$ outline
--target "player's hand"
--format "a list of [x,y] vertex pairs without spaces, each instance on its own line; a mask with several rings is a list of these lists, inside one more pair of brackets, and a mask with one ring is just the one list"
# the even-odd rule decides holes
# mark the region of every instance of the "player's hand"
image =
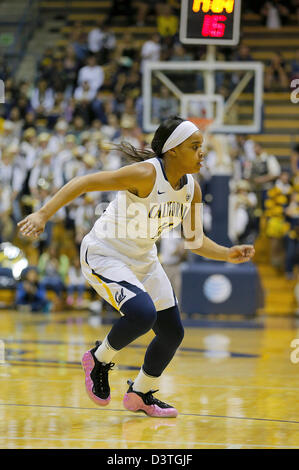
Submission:
[[250,261],[250,259],[254,256],[255,252],[254,246],[250,245],[238,245],[231,247],[228,252],[228,254],[227,261],[231,263],[238,264]]
[[43,215],[38,211],[31,214],[17,224],[19,228],[22,235],[29,237],[37,238],[44,230],[47,221]]

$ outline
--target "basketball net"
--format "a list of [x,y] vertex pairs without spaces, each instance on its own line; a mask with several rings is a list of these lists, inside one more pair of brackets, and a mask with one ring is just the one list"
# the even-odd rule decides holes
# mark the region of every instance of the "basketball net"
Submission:
[[204,135],[207,135],[210,127],[214,121],[213,119],[209,119],[201,117],[197,117],[191,116],[193,117],[188,117],[187,119],[195,124]]

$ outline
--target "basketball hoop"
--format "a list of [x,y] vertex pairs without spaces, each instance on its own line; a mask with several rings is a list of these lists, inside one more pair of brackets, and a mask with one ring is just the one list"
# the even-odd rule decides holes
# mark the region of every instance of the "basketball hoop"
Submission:
[[199,130],[205,134],[208,132],[209,128],[212,124],[214,120],[200,117],[188,117],[187,119],[195,124],[199,129]]

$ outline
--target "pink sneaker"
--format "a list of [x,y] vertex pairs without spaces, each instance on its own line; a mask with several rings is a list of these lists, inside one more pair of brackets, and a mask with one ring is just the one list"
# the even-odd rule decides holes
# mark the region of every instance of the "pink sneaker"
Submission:
[[84,354],[82,358],[82,365],[85,372],[85,384],[87,393],[91,399],[97,404],[101,406],[105,406],[108,405],[111,399],[110,392],[108,377],[108,372],[112,369],[115,364],[111,362],[107,364],[98,361],[94,354],[101,342],[97,341],[95,347]]
[[73,296],[68,296],[66,302],[68,306],[72,306],[74,304],[74,300]]
[[177,410],[173,407],[153,397],[153,393],[157,392],[159,390],[152,391],[151,389],[149,392],[145,393],[138,392],[133,390],[133,383],[130,379],[128,382],[129,388],[123,399],[123,404],[126,409],[130,411],[136,412],[141,411],[149,416],[154,417],[176,417],[178,414]]

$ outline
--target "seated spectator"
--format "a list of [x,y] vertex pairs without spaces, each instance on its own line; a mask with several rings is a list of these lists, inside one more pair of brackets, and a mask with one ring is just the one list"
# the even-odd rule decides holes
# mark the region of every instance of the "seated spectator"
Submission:
[[37,198],[38,194],[37,186],[38,180],[42,178],[51,182],[51,195],[55,194],[61,187],[63,184],[63,179],[60,168],[57,164],[56,160],[56,156],[51,152],[49,150],[45,150],[40,156],[39,160],[31,171],[28,183],[32,196]]
[[37,63],[38,77],[47,81],[47,82],[51,80],[52,75],[53,57],[54,51],[52,47],[47,47],[44,52],[41,58]]
[[286,89],[289,87],[289,83],[288,76],[286,68],[286,63],[283,58],[281,52],[274,52],[271,61],[268,65],[266,69],[265,76],[265,90],[268,91],[278,89]]
[[147,40],[143,45],[141,51],[141,59],[142,57],[141,66],[141,72],[143,72],[145,63],[148,61],[159,61],[160,59],[161,47],[160,42],[160,38],[159,34],[156,33],[152,35],[151,39]]
[[141,93],[141,79],[140,74],[131,69],[126,76],[124,82],[121,87],[120,89],[120,93],[128,97],[137,98]]
[[283,25],[287,23],[289,19],[289,13],[290,13],[288,8],[282,0],[267,0],[264,4],[260,12],[263,18],[264,24],[270,29],[279,29]]
[[70,43],[74,50],[78,61],[82,63],[84,62],[88,54],[87,39],[86,33],[84,28],[81,22],[77,21],[77,23],[76,21],[72,27],[72,29],[70,35]]
[[58,246],[56,244],[52,243],[44,253],[39,257],[37,269],[39,274],[41,278],[41,285],[48,289],[52,289],[55,293],[56,300],[55,305],[59,308],[62,304],[62,297],[69,269],[69,261],[68,257],[64,254],[60,254]]
[[32,169],[36,161],[37,155],[37,151],[36,147],[37,145],[37,141],[36,132],[34,128],[28,128],[23,134],[23,136],[20,145],[20,150],[22,154],[24,157],[26,165],[26,168],[28,172]]
[[[84,175],[85,175],[96,172],[99,168],[99,164],[94,156],[90,153],[85,153],[82,158],[82,161],[84,165]],[[86,142],[86,148],[88,148],[90,143],[89,140],[87,144]]]
[[79,70],[78,79],[78,84],[79,86],[83,84],[83,82],[88,82],[91,90],[96,93],[103,83],[104,79],[104,74],[103,70],[101,66],[97,65],[96,58],[94,55],[90,55],[87,59],[87,64]]
[[[30,196],[26,196],[22,198],[23,203],[27,206],[31,206],[30,212],[37,211],[50,199],[53,194],[53,181],[50,174],[48,178],[47,175],[38,179],[36,187],[34,191]],[[54,226],[61,222],[65,220],[66,216],[66,209],[67,208],[63,207],[57,211],[57,212],[47,223],[43,232],[38,238],[37,247],[40,254],[52,244],[53,230]],[[58,168],[60,172],[62,177],[62,171]]]
[[292,176],[295,177],[298,175],[299,171],[299,144],[298,144],[292,149],[291,156],[291,166]]
[[49,152],[51,152],[56,156],[57,154],[62,148],[65,142],[66,135],[68,130],[68,124],[65,119],[62,118],[64,117],[60,117],[57,121],[54,128],[54,132],[52,136],[50,137],[48,147]]
[[54,104],[54,100],[55,98],[54,94],[53,89],[49,86],[47,80],[42,79],[37,82],[37,86],[33,89],[31,97],[31,105],[34,111],[38,112],[39,114],[44,115],[47,111],[51,110]]
[[121,143],[121,141],[124,141],[129,143],[135,147],[136,148],[140,148],[141,143],[137,136],[140,134],[137,128],[136,119],[137,118],[130,116],[126,116],[128,117],[123,117],[120,122],[120,136],[116,138],[113,142],[116,143]]
[[236,182],[241,179],[248,179],[250,175],[249,173],[250,167],[250,162],[255,159],[254,141],[247,135],[239,134],[237,135],[231,135],[229,138],[230,149],[230,153],[232,160],[232,181]]
[[153,108],[152,115],[154,122],[159,122],[172,116],[178,114],[179,104],[178,99],[174,97],[166,86],[162,86],[160,92],[159,96],[154,96],[152,100],[152,104]]
[[91,103],[85,100],[83,100],[79,102],[75,101],[75,105],[74,114],[73,112],[74,119],[78,117],[82,118],[83,122],[83,126],[82,130],[83,132],[88,125],[88,128],[90,124],[94,118],[93,111],[92,113]]
[[24,119],[24,123],[22,129],[24,131],[28,129],[28,128],[32,128],[36,130],[37,130],[36,116],[34,111],[29,111],[25,114]]
[[[9,241],[12,242],[15,234],[15,225],[12,220],[12,207],[10,195],[10,187],[4,187],[1,181],[1,176],[0,178],[0,243]],[[0,166],[0,173],[1,171],[1,164]]]
[[227,136],[223,135],[210,135],[207,144],[207,151],[205,161],[205,169],[202,173],[207,179],[214,175],[219,174],[227,174],[232,175],[233,165],[231,157],[231,151],[229,143]]
[[64,65],[64,55],[61,51],[57,51],[54,55],[53,74],[52,78],[51,83],[53,89],[56,93],[65,91],[67,85],[68,75]]
[[51,136],[52,135],[48,132],[42,132],[38,135],[37,140],[37,158],[39,158],[41,154],[42,154],[46,151],[49,151],[49,147],[48,147]]
[[193,60],[192,54],[188,53],[184,47],[180,44],[178,43],[174,45],[171,57],[172,62],[173,61],[189,61]]
[[134,40],[132,33],[128,32],[124,33],[120,40],[117,43],[115,54],[117,59],[120,60],[120,59],[125,57],[131,59],[132,62],[136,60],[137,60],[139,53],[139,48]]
[[238,48],[236,54],[234,54],[234,60],[237,61],[252,61],[253,59],[251,54],[250,49],[247,45],[243,44],[241,44]]
[[[73,151],[76,145],[76,139],[74,135],[73,134],[69,134],[65,137],[65,141],[63,146],[57,155],[57,164],[61,169],[64,178],[65,166],[73,157]],[[63,179],[64,184],[66,183],[65,179]]]
[[162,38],[165,37],[174,37],[178,32],[179,21],[176,15],[174,15],[170,4],[162,4],[159,9],[159,13],[157,16],[157,28],[158,32]]
[[65,181],[69,181],[73,178],[77,176],[82,176],[84,173],[84,165],[82,161],[83,156],[85,152],[85,150],[83,146],[76,146],[76,147],[72,149],[72,158],[69,159],[65,162],[63,176]]
[[258,206],[263,209],[267,191],[273,186],[274,182],[279,176],[281,172],[280,166],[277,158],[273,155],[268,155],[264,150],[260,144],[255,143],[255,147],[256,159],[252,161],[250,166],[249,177],[255,191],[256,191],[259,203]]
[[20,194],[26,175],[26,168],[24,159],[20,154],[20,150],[19,145],[13,144],[3,149],[0,161],[0,184],[3,190],[3,197],[7,198],[6,206],[15,222],[21,219],[20,202],[18,196]]
[[1,107],[2,114],[5,119],[7,119],[9,115],[11,108],[16,105],[15,104],[19,97],[19,91],[16,84],[14,79],[12,78],[8,78],[5,82],[5,102]]
[[114,114],[113,113],[109,113],[108,115],[107,113],[107,124],[104,124],[101,129],[102,135],[103,133],[104,140],[111,141],[113,140],[120,134],[119,127],[118,117]]
[[38,279],[38,274],[36,268],[27,268],[22,272],[21,281],[17,284],[16,295],[15,303],[18,310],[24,310],[24,307],[31,312],[36,313],[46,313],[50,312],[52,306],[51,302],[47,299],[45,286],[41,285]]
[[3,149],[11,145],[17,145],[18,143],[18,138],[15,134],[16,130],[15,124],[11,121],[9,120],[5,120],[3,126],[3,131],[1,135],[0,133],[0,149],[2,148]]
[[95,168],[95,172],[101,169],[101,165],[99,160],[100,150],[100,144],[103,139],[103,135],[100,131],[94,132],[89,131],[88,134],[89,134],[88,139],[84,146],[85,146],[87,153],[88,153],[93,156],[96,160]]
[[74,88],[76,84],[76,80],[78,69],[78,63],[74,47],[70,44],[67,45],[65,54],[63,64],[64,62],[64,72],[66,83],[65,81],[66,87],[65,94],[66,98],[69,98],[72,94]]
[[296,50],[295,58],[292,62],[291,60],[291,80],[298,79],[299,79],[299,49]]
[[99,53],[103,46],[103,35],[102,28],[104,21],[105,20],[101,17],[97,17],[95,21],[95,27],[91,29],[89,33],[88,34],[87,42],[89,51],[93,54],[95,54]]
[[107,118],[105,106],[105,97],[100,89],[96,95],[91,104],[91,108],[93,113],[93,118],[100,121],[102,124],[107,123]]
[[[102,196],[98,194],[95,193],[91,194],[86,194],[81,198],[81,202],[75,210],[74,213],[75,242],[77,249],[78,255],[80,252],[80,245],[84,236],[91,230],[92,226],[95,221],[95,209],[96,205],[101,197]],[[96,162],[94,157],[89,156],[90,162],[91,164],[88,171],[92,172],[92,164],[94,168]]]
[[230,195],[229,208],[230,206],[229,229],[229,236],[233,242],[239,244],[254,243],[257,233],[256,226],[256,222],[254,214],[254,210],[257,204],[257,198],[254,192],[252,192],[248,181],[244,180],[239,180],[235,185],[235,191]]
[[282,194],[287,196],[291,194],[292,191],[292,187],[290,179],[290,174],[289,169],[283,167],[281,173],[275,183],[275,187],[279,188]]
[[76,137],[80,136],[81,132],[84,131],[85,127],[85,123],[83,118],[79,115],[74,115],[73,119],[71,123],[70,132],[74,134]]
[[267,198],[265,201],[265,210],[263,213],[264,218],[263,225],[265,229],[265,233],[269,239],[270,255],[270,259],[272,266],[279,270],[280,272],[284,271],[285,257],[284,242],[284,238],[287,237],[289,229],[289,225],[286,221],[285,216],[285,209],[288,203],[288,198],[277,185],[275,185],[267,191]]
[[[80,260],[77,256],[73,261],[73,265],[71,265],[68,272],[67,291],[67,300],[66,302],[68,306],[72,306],[76,305],[78,307],[82,307],[83,303],[83,296],[85,289],[85,284],[86,282],[81,269]],[[74,295],[75,291],[77,294],[77,299],[75,303]]]
[[91,53],[95,54],[98,58],[100,63],[105,63],[108,61],[111,51],[113,51],[116,45],[116,39],[114,33],[109,31],[107,24],[105,24],[106,18],[97,18],[95,27],[90,31],[88,35],[88,48]]
[[110,58],[115,49],[117,44],[115,35],[113,31],[110,31],[108,26],[105,22],[102,26],[102,31],[103,35],[102,42],[102,47],[100,51],[99,57],[100,63],[106,64],[109,62]]
[[133,98],[129,96],[127,96],[124,101],[123,105],[120,111],[121,111],[121,115],[120,117],[121,121],[124,119],[129,118],[134,119],[134,120],[136,124],[136,115],[135,102]]
[[96,133],[101,132],[102,128],[102,122],[98,119],[94,119],[91,124],[90,130],[91,134],[92,134]]
[[29,98],[30,96],[31,87],[31,83],[30,81],[22,80],[19,83],[19,90],[20,96],[22,96],[26,98]]
[[74,97],[77,102],[83,102],[81,101],[89,102],[93,100],[95,98],[96,94],[96,90],[90,88],[90,83],[87,81],[83,81],[81,85],[76,88],[74,93]]
[[110,171],[118,169],[121,167],[121,157],[119,153],[113,149],[112,148],[111,144],[108,143],[104,141],[101,144],[100,149],[101,147],[100,159],[103,171]]
[[290,203],[286,209],[286,215],[291,227],[291,229],[286,237],[286,267],[285,267],[287,279],[294,279],[294,268],[296,264],[299,264],[298,256],[299,238],[299,195],[295,190],[291,196]]
[[15,137],[19,140],[21,135],[24,122],[24,121],[21,117],[20,111],[18,107],[17,108],[16,106],[11,109],[9,117],[10,121],[11,122],[12,122],[14,127],[13,132]]

